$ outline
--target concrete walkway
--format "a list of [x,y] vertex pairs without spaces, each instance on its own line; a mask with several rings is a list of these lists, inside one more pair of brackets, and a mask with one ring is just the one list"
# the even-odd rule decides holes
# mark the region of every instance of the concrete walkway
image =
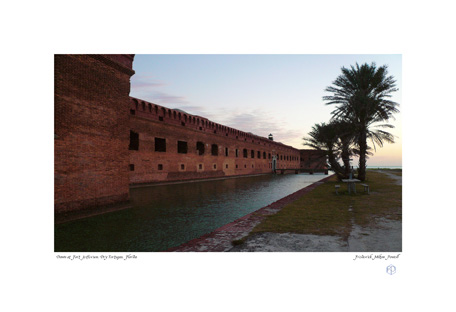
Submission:
[[233,252],[402,252],[402,225],[401,221],[396,221],[380,218],[375,225],[366,228],[355,225],[348,239],[344,241],[341,237],[335,236],[331,236],[289,233],[261,233],[255,234],[248,238],[242,245],[233,247],[230,251]]
[[397,185],[402,185],[402,176],[399,176],[386,170],[379,170],[377,171],[386,175],[390,178],[394,180]]

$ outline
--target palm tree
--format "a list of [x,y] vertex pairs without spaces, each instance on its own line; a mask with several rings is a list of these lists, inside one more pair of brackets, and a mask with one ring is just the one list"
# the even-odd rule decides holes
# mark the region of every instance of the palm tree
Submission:
[[357,64],[349,69],[342,67],[342,74],[333,82],[333,86],[327,87],[325,91],[333,93],[333,95],[323,97],[323,100],[327,101],[326,105],[339,104],[332,113],[333,115],[332,120],[342,120],[353,125],[357,148],[359,149],[359,166],[358,179],[364,181],[366,176],[366,160],[368,152],[367,139],[371,140],[375,148],[375,144],[382,146],[384,142],[394,143],[394,136],[385,131],[373,128],[379,127],[388,128],[394,128],[389,124],[376,125],[380,122],[386,122],[393,117],[393,113],[399,112],[398,108],[399,104],[389,100],[391,93],[397,91],[394,78],[393,76],[388,76],[387,67],[386,65],[377,68],[374,62],[370,66],[367,63],[360,66]]
[[[323,123],[314,125],[311,132],[308,133],[309,137],[303,138],[305,145],[321,151],[324,151],[327,156],[330,169],[335,172],[339,180],[348,177],[350,171],[349,158],[353,154],[351,146],[353,141],[353,137],[351,133],[351,125],[338,121],[334,121],[328,124]],[[341,157],[345,166],[341,166],[338,161]]]

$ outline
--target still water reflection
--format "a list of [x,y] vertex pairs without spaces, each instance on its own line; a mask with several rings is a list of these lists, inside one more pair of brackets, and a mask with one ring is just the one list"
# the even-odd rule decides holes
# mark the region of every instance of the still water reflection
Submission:
[[320,174],[309,175],[305,174],[265,175],[253,177],[236,178],[213,181],[198,182],[137,188],[131,189],[130,194],[133,208],[65,223],[55,226],[55,251],[94,252],[138,252],[161,251],[181,244],[210,232],[247,214],[259,209],[327,176]]

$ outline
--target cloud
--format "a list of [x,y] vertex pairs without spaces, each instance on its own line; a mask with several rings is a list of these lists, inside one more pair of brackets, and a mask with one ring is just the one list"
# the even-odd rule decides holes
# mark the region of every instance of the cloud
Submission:
[[187,99],[185,97],[172,95],[163,92],[155,91],[151,93],[156,102],[165,104],[170,104],[168,103],[175,104],[183,104],[188,103]]
[[290,146],[294,142],[301,142],[303,135],[302,131],[291,128],[286,122],[275,117],[273,113],[262,110],[252,110],[254,111],[243,112],[225,111],[221,114],[211,116],[212,118],[227,126],[246,132],[250,132],[256,135],[264,137],[268,137],[269,134],[273,134],[274,141],[281,142]]
[[162,87],[167,85],[165,82],[158,80],[152,76],[148,75],[136,75],[132,77],[131,82],[131,89],[135,91],[138,91],[150,88]]
[[134,84],[133,83],[131,88],[135,90],[139,90],[148,88],[152,88],[159,87],[167,85],[166,84],[162,82],[151,82],[139,81]]
[[[183,96],[175,95],[164,92],[159,89],[162,87],[168,85],[168,84],[162,81],[156,80],[153,76],[147,75],[143,75],[141,76],[134,76],[131,81],[131,90],[130,95],[150,102],[165,106],[171,108],[180,108],[184,111],[183,105],[190,104],[187,98]],[[200,110],[203,108],[201,107],[193,106],[189,106],[189,110],[193,109]]]

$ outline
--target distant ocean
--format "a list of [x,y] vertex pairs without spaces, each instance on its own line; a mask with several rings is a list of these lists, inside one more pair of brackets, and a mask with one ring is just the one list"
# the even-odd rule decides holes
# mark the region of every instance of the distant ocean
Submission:
[[[366,166],[367,169],[402,169],[402,166]],[[356,166],[355,168],[357,168]]]
[[[366,166],[367,169],[402,169],[402,166]],[[353,166],[354,169],[358,169],[358,166]]]

